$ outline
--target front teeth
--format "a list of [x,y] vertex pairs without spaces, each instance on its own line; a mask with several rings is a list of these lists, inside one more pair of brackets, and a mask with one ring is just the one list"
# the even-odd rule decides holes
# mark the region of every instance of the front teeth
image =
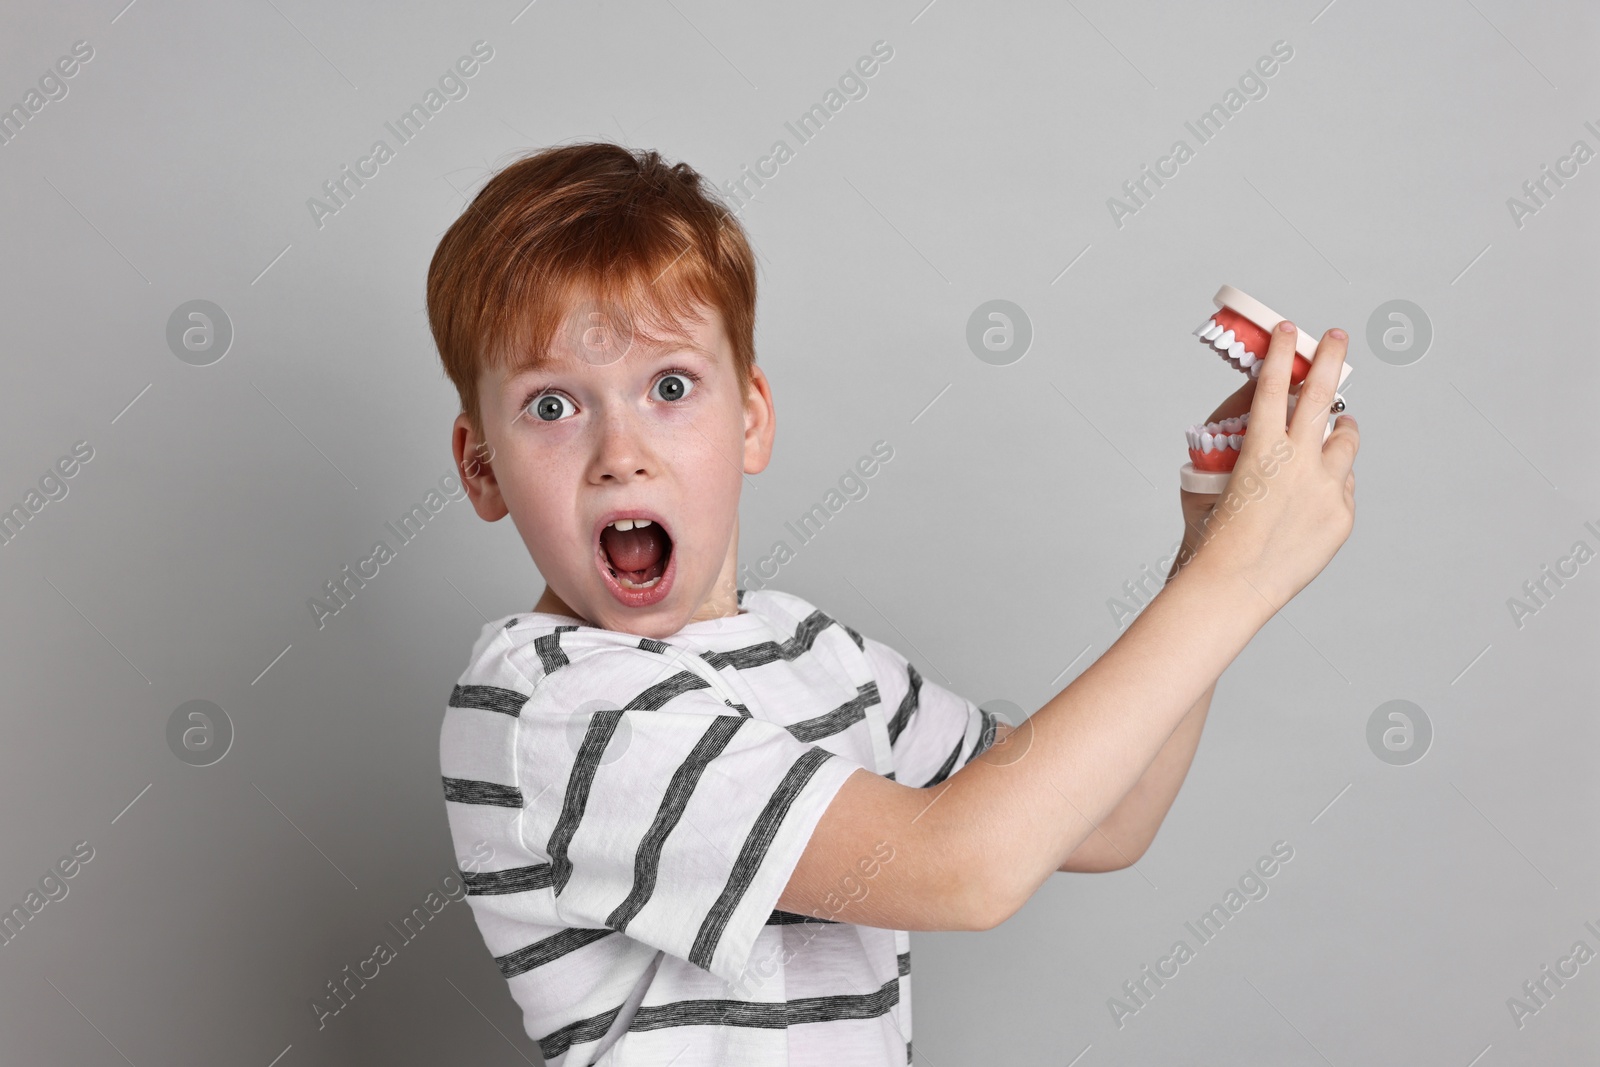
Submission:
[[1249,420],[1249,412],[1243,415],[1218,422],[1192,426],[1186,431],[1189,447],[1204,453],[1230,448],[1237,451],[1241,449],[1245,430]]
[[1195,332],[1195,336],[1215,349],[1233,368],[1249,373],[1251,377],[1257,377],[1259,373],[1259,364],[1265,357],[1249,351],[1236,337],[1231,329],[1226,330],[1213,319],[1209,319]]
[[[643,583],[635,583],[619,573],[613,568],[608,567],[609,572],[622,588],[633,590],[640,590],[652,588],[661,581],[661,575]],[[640,518],[614,520],[609,526],[620,531],[627,531],[637,528],[643,528],[652,525],[652,520]]]

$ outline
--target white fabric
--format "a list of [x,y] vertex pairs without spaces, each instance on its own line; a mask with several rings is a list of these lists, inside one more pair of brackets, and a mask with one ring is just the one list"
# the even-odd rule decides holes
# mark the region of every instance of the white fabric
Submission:
[[[581,625],[575,619],[536,612],[486,624],[445,711],[439,746],[449,825],[476,922],[550,1067],[589,1065],[897,1065],[911,1061],[909,934],[781,913],[775,907],[817,821],[844,780],[859,767],[914,786],[937,784],[993,741],[994,718],[970,702],[922,678],[899,653],[840,624],[798,597],[770,589],[740,593],[741,614],[688,625],[665,642]],[[861,857],[859,882],[841,875],[840,900],[860,892],[894,852],[888,842],[876,857]]]

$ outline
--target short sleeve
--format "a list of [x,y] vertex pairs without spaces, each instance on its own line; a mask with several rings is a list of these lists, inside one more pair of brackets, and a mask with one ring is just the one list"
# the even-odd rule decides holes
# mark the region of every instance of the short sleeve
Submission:
[[863,636],[862,648],[874,672],[887,723],[896,781],[919,788],[936,785],[992,745],[998,719],[978,705],[924,678],[906,658],[885,644]]
[[822,813],[858,764],[796,738],[776,723],[752,718],[717,695],[703,676],[645,649],[621,648],[598,651],[544,675],[520,713],[516,758],[524,804],[521,826],[523,848],[548,859],[555,918],[564,927],[614,930],[701,967],[727,982],[738,980]]

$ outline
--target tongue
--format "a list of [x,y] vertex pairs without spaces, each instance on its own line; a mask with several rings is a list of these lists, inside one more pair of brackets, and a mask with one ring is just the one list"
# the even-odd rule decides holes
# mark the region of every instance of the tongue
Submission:
[[609,525],[602,530],[601,543],[613,567],[619,572],[626,572],[631,580],[637,574],[651,570],[664,560],[669,546],[669,541],[659,524],[653,523],[649,526],[622,532]]

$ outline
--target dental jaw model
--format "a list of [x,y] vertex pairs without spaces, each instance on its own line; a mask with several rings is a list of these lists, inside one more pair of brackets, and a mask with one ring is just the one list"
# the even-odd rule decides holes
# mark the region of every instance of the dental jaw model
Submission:
[[[1194,335],[1217,352],[1231,366],[1253,378],[1258,378],[1272,332],[1284,318],[1239,290],[1224,284],[1212,299],[1218,310],[1194,331]],[[1229,479],[1247,431],[1250,412],[1239,416],[1192,426],[1186,431],[1190,461],[1180,468],[1180,486],[1187,491],[1199,493],[1221,493]],[[1297,329],[1294,362],[1290,375],[1290,394],[1287,399],[1287,414],[1292,417],[1300,388],[1309,370],[1318,343],[1312,335]],[[1343,395],[1336,395],[1329,414],[1336,414],[1344,409]],[[1351,369],[1347,360],[1342,366],[1338,388],[1342,388]],[[1324,428],[1323,440],[1332,432],[1331,423]]]

